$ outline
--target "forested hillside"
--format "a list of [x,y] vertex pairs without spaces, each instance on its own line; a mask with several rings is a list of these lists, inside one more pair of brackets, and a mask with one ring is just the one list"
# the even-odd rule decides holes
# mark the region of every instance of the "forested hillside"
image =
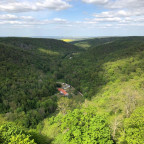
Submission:
[[92,38],[81,40],[71,42],[71,44],[73,44],[80,47],[81,48],[86,49],[94,47],[101,45],[106,44],[113,42],[117,40],[122,40],[129,39],[134,40],[138,39],[141,40],[139,39],[143,40],[143,37],[101,37],[97,38]]
[[[119,38],[121,39],[110,43],[101,45],[94,47],[91,48],[84,52],[79,55],[76,56],[71,60],[62,61],[64,66],[61,70],[61,73],[64,73],[65,78],[68,83],[70,83],[75,86],[79,90],[83,92],[84,93],[89,93],[85,95],[88,97],[93,96],[97,91],[97,90],[107,83],[111,81],[117,80],[121,78],[129,80],[131,78],[130,76],[134,71],[135,73],[133,74],[137,74],[136,70],[137,68],[143,70],[143,59],[144,41],[143,43],[144,38],[142,37],[138,38],[133,37],[129,37],[127,38]],[[73,69],[73,71],[70,70]]]
[[0,42],[3,43],[10,44],[14,46],[20,47],[21,49],[28,50],[33,50],[41,48],[53,51],[54,52],[59,52],[61,54],[67,54],[72,52],[76,52],[78,51],[78,47],[74,46],[71,44],[69,44],[60,40],[53,39],[49,39],[35,38],[23,38],[13,37],[9,37],[7,38],[0,38]]
[[[144,115],[140,116],[143,110],[144,100],[144,91],[143,93],[144,85],[144,37],[124,37],[116,40],[110,43],[106,43],[90,48],[86,51],[78,55],[75,55],[72,59],[66,60],[62,62],[64,67],[60,68],[60,73],[63,73],[64,78],[67,83],[69,83],[83,93],[86,99],[84,103],[81,108],[84,112],[77,110],[77,112],[71,112],[63,117],[68,119],[61,122],[59,116],[55,117],[52,123],[51,123],[46,120],[45,119],[43,133],[51,136],[48,132],[47,134],[45,127],[51,127],[52,130],[58,131],[58,134],[55,139],[56,139],[54,143],[63,143],[67,140],[67,143],[96,143],[94,142],[103,143],[140,143],[142,144],[144,140],[142,136],[143,132],[143,128],[142,123],[143,116]],[[97,124],[99,121],[99,119],[104,120],[109,125],[111,133],[111,137],[109,137],[108,131],[101,129],[101,130],[96,126],[104,125],[101,123]],[[96,116],[93,117],[93,115],[99,115],[95,122],[92,122]],[[62,125],[60,130],[55,129],[57,125]],[[93,126],[92,128],[81,127],[86,125]],[[101,137],[103,131],[105,131],[106,137]],[[95,108],[95,112],[91,115],[88,113],[93,111]],[[71,126],[69,122],[74,119]],[[132,117],[136,117],[133,122]],[[104,119],[101,115],[106,116]],[[63,128],[63,123],[65,124],[64,129]],[[62,134],[66,131],[66,135]],[[89,120],[84,116],[89,117]],[[85,110],[86,107],[89,110]],[[94,136],[100,137],[100,139]],[[64,139],[64,142],[61,141]],[[83,118],[81,121],[81,117]]]
[[[66,43],[58,40],[46,39],[16,38],[0,38],[0,115],[0,142],[8,144],[14,142],[16,143],[26,141],[31,144],[35,143],[42,144],[96,144],[94,143],[105,144],[119,143],[124,144],[143,144],[144,140],[143,136],[144,134],[144,90],[144,37],[109,37],[105,38],[98,38],[72,42],[72,44]],[[77,99],[57,96],[58,81],[67,83],[76,89],[74,93],[82,93],[81,99],[85,99],[84,102]]]

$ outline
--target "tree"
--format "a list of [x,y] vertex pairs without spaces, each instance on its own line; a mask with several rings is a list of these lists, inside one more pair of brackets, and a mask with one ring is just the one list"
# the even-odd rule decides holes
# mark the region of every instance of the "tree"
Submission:
[[144,142],[144,107],[140,107],[138,108],[134,111],[130,117],[131,118],[127,118],[124,122],[124,130],[121,134],[121,136],[119,140],[120,142],[130,144],[143,144]]
[[33,139],[32,141],[30,138],[30,136],[23,134],[18,134],[20,135],[13,136],[11,137],[9,141],[11,141],[7,144],[36,144]]
[[0,142],[4,143],[5,144],[36,144],[32,138],[31,140],[31,136],[28,132],[24,131],[24,129],[20,127],[15,125],[15,124],[9,122],[9,123],[2,124],[0,127]]
[[132,94],[131,89],[127,89],[124,93],[125,97],[124,96],[125,110],[125,114],[127,118],[128,118],[135,108],[137,103],[136,99],[138,95],[138,94],[135,90]]
[[59,99],[61,100],[58,101],[58,109],[62,114],[66,114],[69,110],[71,110],[74,104],[73,100],[71,99],[65,98],[67,97],[63,97]]
[[103,144],[112,144],[113,142],[112,137],[111,139],[110,129],[107,121],[105,116],[104,116],[97,114],[95,110],[93,109],[86,109],[80,110],[76,109],[72,112],[70,112],[66,115],[64,117],[62,120],[61,129],[63,136],[63,138],[66,143],[73,144],[92,144],[96,143]]

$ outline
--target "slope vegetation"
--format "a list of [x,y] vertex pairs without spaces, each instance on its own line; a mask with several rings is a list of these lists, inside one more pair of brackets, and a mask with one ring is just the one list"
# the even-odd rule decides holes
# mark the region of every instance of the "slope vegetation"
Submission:
[[61,76],[56,73],[62,59],[66,56],[75,52],[79,51],[79,48],[61,41],[48,39],[41,39],[19,38],[1,38],[0,41],[0,101],[0,113],[4,113],[8,120],[16,121],[22,125],[26,127],[36,127],[37,124],[46,117],[56,111],[57,105],[57,97],[53,95],[57,92],[56,86],[57,78]]
[[[0,38],[0,109],[3,118],[0,117],[0,119],[7,118],[6,120],[13,121],[17,124],[29,128],[36,128],[32,132],[25,130],[25,135],[18,133],[14,134],[15,137],[9,136],[5,129],[9,125],[13,128],[9,123],[6,125],[2,125],[0,129],[0,141],[7,141],[7,139],[4,140],[3,135],[8,135],[10,140],[15,142],[16,137],[21,140],[27,138],[27,141],[32,143],[61,144],[92,144],[96,143],[103,144],[121,143],[122,144],[143,144],[144,126],[143,116],[144,110],[144,54],[144,37],[114,37],[112,38],[90,39],[82,41],[84,45],[79,48],[61,41],[45,39],[13,38]],[[59,99],[56,95],[57,89],[56,91],[57,83],[55,82],[64,82],[69,84],[76,89],[73,93],[81,92],[86,101],[79,103],[78,99],[73,100],[65,97]],[[76,45],[80,46],[78,41],[73,43]],[[88,49],[82,51],[82,47]]]
[[[74,123],[71,127],[66,124],[73,118],[69,115],[74,115],[74,114],[68,112],[67,116],[63,116],[67,118],[67,120],[62,122],[57,118],[61,116],[58,116],[50,123],[45,119],[44,128],[48,125],[51,129],[51,131],[56,130],[58,134],[54,136],[56,139],[54,143],[59,143],[63,139],[63,133],[66,133],[69,143],[74,142],[72,140],[79,141],[75,143],[88,143],[88,141],[93,141],[92,144],[97,142],[102,143],[129,143],[143,143],[142,132],[143,128],[141,120],[143,116],[140,116],[143,110],[144,100],[144,91],[143,93],[144,85],[144,41],[144,37],[124,37],[116,40],[110,43],[105,43],[99,46],[93,47],[69,60],[63,61],[63,66],[65,66],[60,69],[60,73],[64,73],[65,80],[84,94],[85,98],[88,98],[84,103],[81,108],[85,113],[81,113],[81,111],[77,110],[82,116],[83,118],[88,114],[94,121],[93,117],[94,114],[101,115],[106,115],[106,123],[108,122],[111,129],[111,137],[110,139],[107,132],[107,137],[100,139],[95,138],[95,142],[93,139],[92,134],[96,134],[93,130],[97,128],[93,123],[92,129],[87,129],[87,132],[89,130],[93,133],[88,135],[86,134],[85,129],[78,129],[81,127],[81,123]],[[87,125],[91,126],[93,121],[85,119],[83,119],[83,125],[82,126]],[[93,108],[96,111],[90,116],[89,113]],[[62,126],[59,131],[54,128],[59,125]],[[111,141],[109,142],[104,142],[102,141],[108,139]],[[42,133],[46,134],[45,129],[43,129]],[[87,136],[83,140],[83,134]],[[63,123],[65,123],[65,130],[63,127]],[[78,134],[82,139],[77,138]],[[75,117],[78,116],[75,111]],[[132,120],[133,117],[138,120]],[[87,112],[85,108],[90,110]],[[79,118],[75,121],[79,122]],[[100,116],[96,121],[99,121]],[[51,136],[50,133],[46,135]],[[131,134],[135,132],[135,135]],[[140,131],[136,130],[140,129]],[[98,124],[101,125],[101,123]]]
[[141,39],[142,41],[143,37],[99,37],[97,38],[92,38],[81,40],[70,42],[73,44],[84,49],[86,49],[94,47],[101,45],[106,44],[113,42],[117,40],[122,40],[129,39],[134,40],[139,39],[140,40]]

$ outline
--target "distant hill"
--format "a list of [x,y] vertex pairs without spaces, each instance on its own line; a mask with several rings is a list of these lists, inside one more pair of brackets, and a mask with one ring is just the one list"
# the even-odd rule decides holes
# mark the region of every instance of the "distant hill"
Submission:
[[10,37],[6,38],[0,38],[0,43],[10,44],[11,45],[16,46],[24,50],[33,50],[41,48],[44,49],[50,50],[55,52],[59,52],[61,54],[69,53],[73,52],[77,52],[79,49],[79,48],[73,45],[72,45],[60,40],[52,39],[35,38],[21,38],[13,37]]
[[135,39],[133,40],[138,39],[142,39],[140,40],[144,39],[143,37],[99,37],[97,38],[92,38],[81,40],[71,42],[71,44],[73,44],[79,47],[86,49],[94,47],[100,45],[107,44],[113,42],[117,40],[123,40],[127,39],[131,40]]

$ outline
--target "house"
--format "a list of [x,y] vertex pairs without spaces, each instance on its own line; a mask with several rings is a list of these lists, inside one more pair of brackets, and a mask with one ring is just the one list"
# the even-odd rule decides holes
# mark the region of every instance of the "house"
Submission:
[[71,87],[70,85],[66,84],[64,85],[63,86],[64,91],[65,90]]
[[58,91],[65,96],[68,96],[69,95],[64,89],[60,88],[58,88]]

